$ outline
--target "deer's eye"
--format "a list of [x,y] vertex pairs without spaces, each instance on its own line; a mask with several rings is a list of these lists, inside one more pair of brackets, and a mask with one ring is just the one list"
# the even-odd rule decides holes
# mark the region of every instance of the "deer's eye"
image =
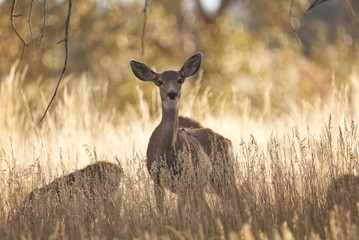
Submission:
[[184,82],[184,78],[183,80],[182,78],[178,80],[178,83],[181,84]]
[[163,84],[163,81],[158,80],[157,83],[158,87],[159,86]]

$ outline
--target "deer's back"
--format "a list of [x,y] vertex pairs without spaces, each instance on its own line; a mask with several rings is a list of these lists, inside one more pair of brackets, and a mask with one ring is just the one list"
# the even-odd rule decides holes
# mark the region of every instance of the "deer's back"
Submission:
[[203,126],[198,122],[192,119],[187,117],[179,116],[178,121],[178,126],[184,128],[203,128]]
[[232,153],[232,144],[230,140],[208,128],[202,128],[198,129],[186,129],[187,132],[195,138],[196,138],[199,143],[213,164],[214,162],[219,160],[218,159],[218,158],[222,158],[227,159]]
[[26,198],[24,202],[25,205],[32,204],[35,202],[46,200],[52,201],[56,201],[60,203],[69,200],[75,196],[82,196],[88,198],[92,197],[96,194],[104,193],[109,194],[117,190],[119,186],[121,178],[123,177],[123,172],[122,168],[114,164],[106,162],[97,162],[77,171],[56,179],[44,186],[31,192]]
[[345,210],[350,211],[355,217],[359,217],[358,216],[357,202],[359,202],[359,177],[349,174],[345,174],[334,180],[332,182],[329,186],[327,192],[327,206],[330,210],[335,204],[341,207]]

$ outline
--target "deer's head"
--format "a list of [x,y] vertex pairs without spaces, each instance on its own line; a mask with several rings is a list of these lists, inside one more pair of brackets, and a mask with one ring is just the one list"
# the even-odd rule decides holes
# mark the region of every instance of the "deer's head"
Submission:
[[149,68],[148,66],[142,63],[132,60],[130,62],[131,67],[134,74],[137,78],[143,81],[148,82],[153,82],[160,90],[161,101],[170,104],[177,103],[181,95],[181,88],[186,78],[190,77],[197,73],[200,67],[201,63],[202,53],[198,52],[187,60],[179,71],[172,71],[174,70],[165,71],[161,73],[157,73]]

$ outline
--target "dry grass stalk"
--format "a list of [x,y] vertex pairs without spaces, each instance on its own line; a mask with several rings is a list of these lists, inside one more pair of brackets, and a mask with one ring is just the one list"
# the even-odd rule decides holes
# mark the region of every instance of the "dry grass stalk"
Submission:
[[[57,112],[51,113],[40,128],[36,123],[37,115],[42,114],[42,106],[30,96],[41,95],[37,87],[24,87],[26,74],[14,68],[4,81],[0,81],[0,130],[0,159],[1,163],[0,182],[0,239],[30,239],[56,237],[64,239],[102,238],[113,239],[175,239],[174,232],[167,230],[167,226],[186,239],[219,239],[225,237],[237,239],[245,236],[257,239],[282,239],[286,237],[298,239],[356,239],[359,234],[359,224],[355,214],[356,189],[357,183],[355,172],[359,165],[359,152],[357,124],[359,92],[353,88],[348,97],[339,97],[348,93],[335,92],[329,99],[306,105],[310,107],[291,112],[289,117],[293,120],[279,121],[264,118],[259,121],[248,112],[243,115],[235,111],[221,115],[211,115],[211,111],[204,110],[203,125],[214,126],[232,139],[234,150],[234,173],[244,213],[233,210],[229,204],[210,192],[204,194],[212,214],[205,216],[191,206],[185,210],[184,228],[178,228],[179,219],[175,202],[178,196],[169,192],[164,199],[165,214],[158,216],[153,189],[153,181],[148,173],[145,154],[149,136],[160,114],[151,112],[145,98],[139,97],[142,104],[120,114],[102,109],[102,102],[94,105],[93,94],[97,89],[85,77],[74,91],[62,91],[65,95],[59,97]],[[36,203],[32,210],[20,211],[26,194],[64,172],[68,172],[78,164],[89,162],[89,157],[96,160],[99,155],[120,155],[122,166],[126,174],[119,187],[120,199],[110,196],[106,202],[103,194],[91,194],[90,189],[61,191],[61,203],[56,192],[48,194],[47,205]],[[196,109],[206,109],[209,105],[207,99],[208,95],[199,95]],[[83,145],[96,147],[96,154],[83,154]],[[220,106],[226,105],[233,110],[243,107],[234,102],[222,102]],[[194,105],[183,105],[183,111],[190,116]],[[8,216],[20,212],[16,221]],[[45,191],[40,189],[34,190],[33,196]],[[359,82],[358,76],[353,73],[353,82]],[[244,218],[239,224],[232,224],[234,220]],[[198,92],[190,95],[197,98]],[[193,200],[187,205],[195,205]],[[92,185],[85,180],[87,187]],[[224,156],[218,155],[219,160]]]

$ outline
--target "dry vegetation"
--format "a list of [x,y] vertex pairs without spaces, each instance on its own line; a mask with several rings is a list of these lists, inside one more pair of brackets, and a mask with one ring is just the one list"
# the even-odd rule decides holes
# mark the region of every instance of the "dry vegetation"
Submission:
[[[236,155],[236,179],[241,198],[238,212],[231,211],[232,207],[209,193],[206,197],[211,209],[207,214],[188,204],[185,210],[185,225],[179,228],[176,207],[176,196],[167,191],[165,215],[157,215],[152,184],[145,165],[145,152],[149,137],[160,117],[159,110],[152,114],[150,103],[144,100],[139,90],[137,104],[126,106],[126,111],[120,113],[115,110],[101,110],[106,98],[105,86],[95,86],[85,77],[78,81],[77,92],[66,90],[72,79],[65,86],[55,108],[42,125],[37,123],[43,106],[34,105],[31,99],[34,92],[41,90],[41,86],[31,85],[25,88],[23,84],[26,78],[26,69],[17,69],[16,63],[9,74],[1,80],[0,90],[1,132],[0,140],[1,152],[0,234],[2,239],[33,239],[40,238],[75,239],[96,237],[114,239],[153,239],[157,238],[172,239],[206,239],[210,238],[255,239],[355,239],[359,233],[357,207],[359,180],[354,176],[358,167],[358,137],[357,112],[359,76],[353,71],[349,84],[340,91],[334,89],[327,101],[304,102],[301,107],[293,108],[291,114],[281,118],[266,117],[254,119],[248,111],[215,113],[209,109],[206,94],[200,95],[197,88],[190,89],[182,96],[180,112],[192,116],[207,116],[199,120],[203,125],[211,127],[233,141]],[[76,189],[61,194],[61,200],[43,199],[40,206],[36,205],[29,211],[24,210],[24,198],[33,190],[35,195],[42,191],[36,190],[55,179],[89,164],[102,160],[116,162],[114,156],[118,156],[125,173],[116,195],[109,197],[110,201],[103,201],[102,193],[92,199],[83,191]],[[217,103],[234,109],[243,108],[237,101]],[[340,178],[344,174],[352,174]],[[69,185],[74,188],[79,185]]]
[[[0,239],[274,239],[356,239],[359,234],[359,179],[357,175],[359,160],[359,110],[359,46],[357,24],[345,8],[321,19],[319,6],[308,14],[302,15],[312,1],[295,1],[292,22],[304,44],[300,46],[291,29],[287,14],[291,1],[258,0],[244,1],[227,1],[235,3],[211,21],[203,20],[195,9],[183,8],[181,1],[153,0],[148,12],[145,55],[140,57],[140,42],[142,1],[110,1],[76,0],[70,30],[70,53],[67,74],[61,85],[56,99],[44,121],[40,125],[39,121],[50,98],[63,65],[63,47],[55,42],[61,41],[67,1],[49,1],[48,23],[41,46],[26,49],[22,61],[15,60],[21,55],[22,48],[8,21],[12,1],[3,1],[0,8],[0,25],[3,30],[0,39]],[[158,67],[157,71],[168,69],[178,70],[185,59],[198,51],[204,52],[203,63],[198,77],[187,80],[182,90],[179,113],[199,121],[202,126],[209,127],[232,141],[235,154],[235,175],[240,199],[230,205],[211,192],[205,196],[210,209],[201,209],[191,200],[184,210],[185,222],[180,224],[177,209],[177,196],[167,190],[165,200],[165,215],[157,212],[152,180],[147,172],[145,155],[149,137],[160,120],[160,97],[154,86],[139,83],[132,74],[128,62],[132,57]],[[125,175],[114,179],[110,187],[95,178],[103,174],[85,166],[104,161],[117,165],[118,158]],[[29,1],[18,1],[16,13],[25,15],[15,19],[18,29],[29,41],[27,15]],[[42,24],[40,1],[34,1],[36,13],[33,20],[35,36],[39,36]],[[338,8],[346,1],[327,1],[320,6]],[[353,6],[357,12],[357,1],[353,0]],[[95,179],[87,180],[85,172]]]

